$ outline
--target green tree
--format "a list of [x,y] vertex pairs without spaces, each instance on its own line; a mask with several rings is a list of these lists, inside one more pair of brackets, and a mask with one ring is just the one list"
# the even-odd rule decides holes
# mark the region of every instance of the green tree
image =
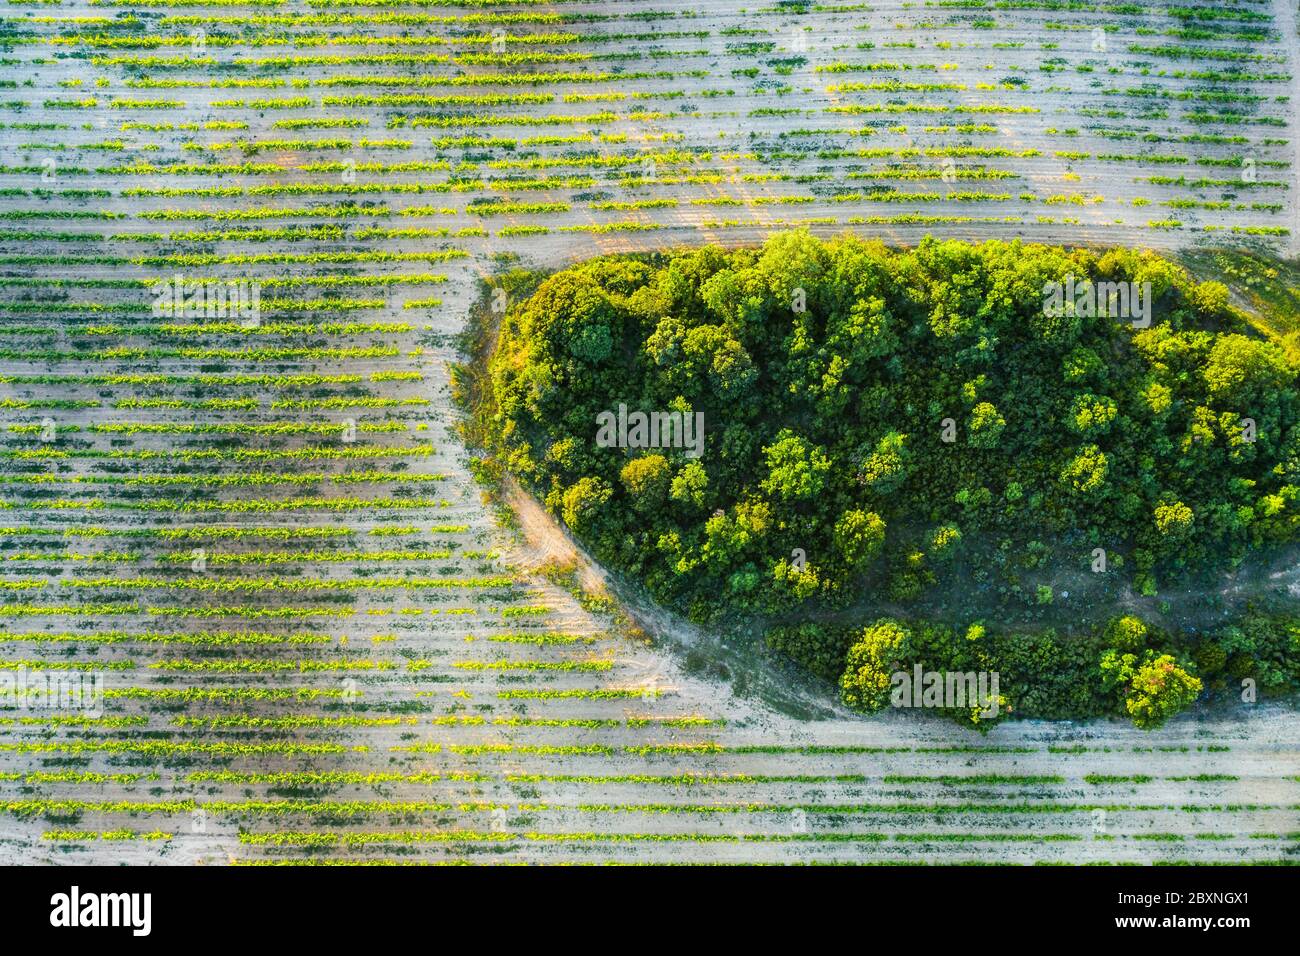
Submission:
[[860,569],[880,552],[884,544],[886,528],[885,522],[877,513],[854,509],[843,514],[835,524],[833,532],[833,542],[842,559],[851,569]]
[[1108,397],[1086,393],[1076,397],[1072,404],[1070,416],[1071,427],[1080,434],[1092,436],[1105,434],[1110,428],[1116,417],[1118,410],[1116,403]]
[[981,402],[974,407],[970,416],[968,443],[972,447],[988,449],[997,447],[1006,423],[994,405],[988,402]]
[[1203,373],[1210,397],[1214,401],[1240,401],[1267,394],[1283,387],[1294,378],[1294,371],[1290,368],[1285,354],[1278,345],[1237,334],[1227,334],[1215,340]]
[[1135,652],[1146,646],[1149,631],[1146,624],[1141,619],[1131,615],[1127,615],[1111,619],[1105,629],[1105,638],[1108,646],[1123,652]]
[[662,506],[669,489],[671,477],[671,466],[664,456],[657,454],[651,454],[632,459],[620,471],[620,479],[633,501],[633,507],[642,512],[651,512]]
[[591,528],[598,523],[602,511],[609,501],[613,491],[608,483],[597,477],[587,476],[579,480],[564,493],[562,501],[562,516],[565,524],[578,533]]
[[876,493],[887,494],[899,486],[906,477],[907,471],[907,454],[905,448],[907,435],[896,431],[891,431],[878,441],[873,450],[865,457],[858,471],[858,477],[861,483]]
[[891,619],[881,619],[864,630],[849,650],[844,671],[840,679],[840,693],[842,701],[852,708],[868,712],[879,711],[889,703],[892,674],[902,668],[911,654],[910,632],[901,624]]
[[1087,497],[1098,497],[1104,489],[1109,469],[1108,456],[1097,445],[1087,445],[1080,449],[1061,472],[1060,479],[1072,492]]
[[1125,702],[1125,706],[1136,727],[1146,730],[1158,728],[1170,718],[1190,706],[1202,690],[1202,682],[1177,665],[1172,655],[1164,655],[1150,659],[1141,665],[1133,676]]
[[946,524],[936,529],[930,536],[930,556],[937,561],[946,561],[952,558],[960,545],[962,540],[962,535],[959,527],[955,524]]
[[1178,501],[1157,505],[1154,511],[1154,521],[1157,531],[1163,536],[1176,540],[1184,538],[1192,529],[1194,522],[1194,515],[1191,508]]
[[700,461],[689,461],[684,464],[673,479],[670,488],[670,496],[672,500],[698,508],[704,507],[706,493],[709,485],[706,469]]
[[815,498],[823,489],[831,464],[824,451],[788,429],[782,429],[772,445],[763,447],[769,476],[761,483],[764,490],[780,498],[791,501],[806,501]]

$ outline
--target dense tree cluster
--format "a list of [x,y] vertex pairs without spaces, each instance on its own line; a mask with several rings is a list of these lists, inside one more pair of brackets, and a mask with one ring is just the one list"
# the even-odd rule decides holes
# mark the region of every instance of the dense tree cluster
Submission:
[[[791,231],[756,249],[705,248],[660,255],[604,257],[553,274],[505,317],[491,365],[492,440],[504,463],[605,563],[642,580],[656,598],[700,621],[738,612],[799,617],[864,601],[904,602],[920,596],[956,563],[1044,552],[1083,568],[1101,547],[1146,594],[1187,569],[1234,566],[1250,548],[1300,538],[1300,398],[1296,369],[1282,348],[1250,332],[1218,283],[1195,283],[1181,268],[1149,252],[1072,250],[1038,245],[925,240],[915,249],[899,250],[849,237],[827,242]],[[701,453],[663,439],[650,448],[643,433],[614,446],[596,441],[598,416],[620,407],[703,422]],[[1046,289],[1091,290],[1102,283],[1150,285],[1148,322],[1110,314],[1093,296],[1048,307]],[[1158,661],[1135,661],[1129,683],[1152,681]]]
[[[767,643],[828,680],[837,681],[843,702],[856,709],[874,713],[892,705],[893,676],[920,670],[941,673],[998,673],[1001,717],[1012,715],[1044,719],[1074,719],[1123,715],[1142,728],[1156,728],[1208,690],[1252,702],[1263,697],[1291,692],[1300,684],[1300,616],[1249,611],[1221,627],[1207,631],[1168,632],[1131,615],[1114,618],[1104,626],[1063,635],[1051,630],[1024,631],[973,624],[963,630],[932,622],[882,618],[864,627],[813,622],[770,628]],[[960,720],[985,725],[992,722],[966,709],[940,708]]]

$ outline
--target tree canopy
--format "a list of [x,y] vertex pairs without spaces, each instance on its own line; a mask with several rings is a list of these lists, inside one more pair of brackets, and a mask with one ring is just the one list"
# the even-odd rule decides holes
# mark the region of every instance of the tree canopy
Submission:
[[[1149,594],[1191,568],[1232,568],[1252,549],[1300,537],[1300,372],[1279,346],[1250,332],[1218,283],[1195,283],[1183,269],[1149,251],[1094,251],[1005,242],[925,241],[909,250],[848,236],[825,242],[797,230],[774,236],[761,248],[726,250],[712,246],[663,254],[601,257],[555,273],[504,318],[491,364],[492,442],[504,461],[602,562],[637,578],[662,602],[704,622],[734,612],[790,617],[876,599],[902,603],[922,595],[955,565],[1043,547],[1064,562],[1084,567],[1098,546],[1117,556],[1139,591]],[[620,407],[703,422],[701,454],[671,443],[597,446],[596,417]],[[1071,290],[1118,283],[1146,290],[1147,322],[1074,303],[1048,308],[1045,293],[1068,283]],[[1155,663],[1140,678],[1153,688]]]

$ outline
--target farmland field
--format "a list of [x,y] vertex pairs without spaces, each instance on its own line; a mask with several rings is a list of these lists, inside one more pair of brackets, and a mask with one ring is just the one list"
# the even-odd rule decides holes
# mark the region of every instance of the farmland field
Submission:
[[[1287,699],[1196,709],[1151,732],[1118,721],[1002,723],[985,733],[909,712],[862,718],[766,661],[750,668],[721,642],[605,577],[543,508],[512,484],[490,496],[452,389],[473,317],[491,315],[501,273],[553,271],[600,255],[706,245],[752,246],[789,227],[914,247],[926,237],[1149,248],[1218,277],[1223,247],[1249,251],[1237,270],[1300,253],[1296,0],[898,3],[492,2],[488,0],[9,0],[0,37],[0,671],[16,682],[56,673],[101,688],[90,709],[0,707],[0,861],[16,863],[222,864],[523,862],[1294,863],[1300,843],[1300,717]],[[1294,296],[1259,324],[1294,350]],[[1296,578],[1284,568],[1257,586],[1273,600],[1294,598]],[[198,316],[168,303],[198,287],[210,298]],[[1245,308],[1262,286],[1223,276]]]

